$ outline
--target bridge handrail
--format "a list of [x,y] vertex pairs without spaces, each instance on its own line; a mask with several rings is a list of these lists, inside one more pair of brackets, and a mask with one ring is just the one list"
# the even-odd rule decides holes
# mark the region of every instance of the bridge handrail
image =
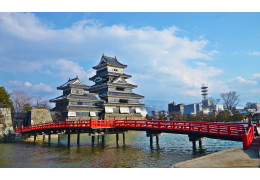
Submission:
[[249,149],[249,147],[252,142],[254,138],[254,126],[255,125],[251,124],[250,125],[249,124],[247,128],[244,129],[247,131],[247,132],[242,135],[243,145],[243,149]]
[[193,121],[179,121],[157,120],[98,120],[92,120],[92,118],[89,120],[67,121],[52,122],[34,125],[19,128],[15,128],[15,132],[27,132],[31,131],[48,129],[63,128],[114,128],[112,127],[121,128],[127,128],[132,129],[130,128],[147,129],[164,130],[185,131],[194,132],[217,135],[235,137],[240,137],[242,140],[244,149],[248,148],[254,138],[254,130],[253,125],[249,125],[246,129],[247,129],[247,133],[243,134],[243,130],[245,126],[240,124],[222,123],[209,122]]

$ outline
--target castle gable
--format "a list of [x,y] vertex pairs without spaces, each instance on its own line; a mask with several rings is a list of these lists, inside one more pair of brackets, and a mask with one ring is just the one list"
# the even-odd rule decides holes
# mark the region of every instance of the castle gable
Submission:
[[115,78],[112,83],[116,83],[125,84],[127,83],[124,78],[120,77],[116,78]]

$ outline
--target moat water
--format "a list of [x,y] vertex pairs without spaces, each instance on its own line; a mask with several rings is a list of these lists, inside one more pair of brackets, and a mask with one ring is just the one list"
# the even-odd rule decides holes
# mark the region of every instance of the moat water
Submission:
[[76,135],[71,135],[71,147],[67,149],[67,136],[65,135],[61,137],[61,142],[59,145],[56,138],[52,138],[50,147],[47,142],[42,144],[42,139],[37,140],[35,144],[31,141],[20,143],[0,143],[0,167],[3,168],[19,167],[52,168],[74,167],[78,168],[129,167],[139,167],[144,168],[149,167],[169,167],[173,164],[205,155],[233,147],[242,147],[242,142],[238,142],[212,139],[205,138],[202,142],[204,148],[193,151],[191,142],[189,142],[187,135],[169,134],[164,133],[159,137],[160,145],[158,148],[155,144],[151,150],[150,145],[150,139],[146,136],[145,132],[129,131],[126,135],[126,143],[123,147],[122,139],[122,135],[119,136],[119,147],[116,146],[116,140],[115,135],[108,135],[105,137],[106,145],[103,149],[101,142],[93,147],[91,145],[91,137],[86,134],[81,134],[80,146],[77,146],[76,141]]

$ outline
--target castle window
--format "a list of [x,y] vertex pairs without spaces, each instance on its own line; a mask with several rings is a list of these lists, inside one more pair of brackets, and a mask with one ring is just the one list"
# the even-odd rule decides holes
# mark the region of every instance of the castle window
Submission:
[[116,87],[116,90],[119,91],[124,91],[124,88],[118,87]]
[[122,103],[128,103],[128,100],[124,99],[120,99],[119,102]]

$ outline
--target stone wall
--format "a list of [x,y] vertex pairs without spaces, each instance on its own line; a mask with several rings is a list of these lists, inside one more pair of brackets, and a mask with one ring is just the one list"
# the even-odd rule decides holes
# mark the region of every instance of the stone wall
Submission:
[[115,118],[117,120],[125,120],[127,118],[129,120],[146,120],[146,118],[141,115],[142,114],[136,113],[121,114],[119,113],[107,113],[104,115],[104,119],[106,120],[110,120]]
[[45,109],[33,109],[28,113],[30,113],[29,115],[30,119],[29,122],[30,120],[30,125],[42,124],[43,123],[53,122],[52,119],[51,115],[49,110]]
[[11,109],[9,108],[0,108],[0,139],[1,139],[10,132],[12,133],[13,132],[13,128],[11,116]]

